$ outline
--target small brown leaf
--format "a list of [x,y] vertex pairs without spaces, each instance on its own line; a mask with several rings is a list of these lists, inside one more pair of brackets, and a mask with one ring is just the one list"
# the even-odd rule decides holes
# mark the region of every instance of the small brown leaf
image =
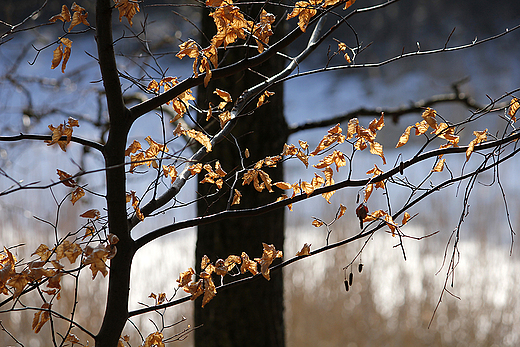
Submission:
[[311,244],[309,244],[305,243],[300,251],[296,253],[296,256],[309,256],[310,254],[310,248]]
[[99,210],[95,209],[91,209],[87,211],[80,215],[80,217],[85,218],[93,219],[97,219],[100,217],[100,213]]
[[73,205],[80,199],[81,199],[85,194],[84,190],[80,187],[77,187],[72,193],[71,197],[71,201]]
[[61,13],[50,18],[49,21],[54,23],[55,22],[58,20],[60,20],[63,22],[69,22],[71,21],[71,17],[70,12],[67,7],[66,5],[62,5],[62,8]]
[[39,333],[41,329],[46,322],[50,320],[50,312],[48,311],[51,307],[51,304],[47,303],[45,303],[41,306],[42,310],[38,310],[34,315],[34,316],[32,324],[32,329],[35,333]]

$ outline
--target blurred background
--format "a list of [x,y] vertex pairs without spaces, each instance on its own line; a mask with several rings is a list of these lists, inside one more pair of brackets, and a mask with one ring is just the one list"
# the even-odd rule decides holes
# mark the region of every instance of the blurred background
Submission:
[[[470,211],[462,228],[459,263],[452,286],[433,317],[447,275],[443,260],[451,232],[457,225],[463,207],[461,187],[449,187],[416,206],[410,214],[420,213],[402,232],[417,238],[439,231],[435,236],[421,240],[405,239],[406,262],[396,239],[381,231],[372,237],[351,269],[343,271],[364,245],[364,240],[306,259],[284,269],[286,336],[287,346],[516,346],[520,344],[520,304],[518,299],[520,268],[517,243],[512,244],[501,191],[493,181],[493,173],[484,173],[469,199]],[[463,51],[406,59],[379,68],[348,70],[293,79],[285,83],[285,107],[288,123],[299,124],[312,119],[323,119],[360,108],[394,108],[436,95],[453,92],[452,85],[463,80],[459,88],[483,105],[520,86],[520,33],[514,32],[494,41]],[[0,47],[0,98],[1,134],[48,133],[47,124],[59,124],[70,115],[81,121],[74,134],[95,140],[101,135],[92,123],[105,115],[97,62],[84,52],[96,56],[95,42],[89,34],[73,37],[72,55],[65,74],[49,68],[55,44],[36,54],[38,50],[53,42],[62,29],[57,25],[22,33]],[[443,47],[452,30],[449,46],[468,43],[503,32],[520,23],[520,8],[513,1],[441,1],[403,0],[376,12],[355,16],[351,22],[364,45],[371,44],[357,59],[355,63],[383,61],[406,51]],[[37,219],[55,221],[59,212],[59,231],[78,230],[83,222],[76,216],[88,209],[103,206],[103,200],[90,195],[74,206],[61,198],[69,192],[64,186],[46,190],[22,191],[0,200],[0,245],[25,245],[14,250],[18,258],[27,257],[41,243],[54,243],[54,230]],[[134,259],[130,309],[153,304],[150,292],[173,294],[179,273],[194,265],[195,230],[183,230],[145,247]],[[69,146],[66,153],[38,142],[19,144],[0,143],[0,167],[16,179],[46,183],[56,180],[56,168],[70,172],[101,167],[102,157],[96,153],[83,153],[79,146]],[[319,197],[298,204],[286,216],[286,258],[295,254],[304,243],[311,243],[313,250],[326,244],[327,230],[310,225],[314,217],[331,221],[340,202],[348,208],[346,216],[333,226],[330,243],[358,233],[360,227],[354,213],[357,190],[336,192],[329,205]],[[147,21],[147,36],[163,68],[169,68],[169,74],[183,78],[191,75],[191,62],[174,57],[180,41],[197,37],[198,32],[176,12],[197,23],[201,19],[197,7],[154,7],[145,1],[133,24]],[[419,114],[410,114],[393,123],[389,119],[377,139],[384,145],[387,165],[382,165],[380,158],[366,153],[356,154],[353,178],[366,178],[365,172],[377,164],[383,171],[391,168],[399,156],[410,158],[424,141],[415,137],[404,148],[393,149],[403,129],[421,119]],[[95,330],[101,321],[107,279],[98,277],[92,282],[85,272],[78,298],[89,304],[79,306],[78,315],[86,327]],[[37,334],[31,332],[32,313],[0,313],[3,326],[30,347],[46,346],[47,331]],[[515,159],[502,165],[500,172],[514,230],[519,230],[519,187],[516,180],[520,162]],[[128,39],[118,46],[120,70],[139,75],[139,63],[146,60],[140,46]],[[41,1],[4,1],[0,14],[0,20],[15,24],[41,5]],[[136,229],[135,236],[173,220],[186,219],[196,215],[192,206],[148,220]],[[504,127],[496,113],[482,119],[461,135],[461,144],[468,144],[474,131],[489,128],[491,134]],[[137,122],[129,140],[160,136],[159,119]],[[169,323],[188,318],[176,328],[178,332],[193,322],[190,302],[166,311]],[[460,121],[472,114],[465,106],[452,104],[435,107],[439,114],[452,121]],[[312,178],[313,174],[297,161],[286,163],[286,182]],[[312,149],[328,129],[316,129],[293,134],[288,143],[307,140]],[[301,72],[322,66],[327,60],[327,43],[300,67]],[[49,1],[43,11],[29,22],[37,24],[60,12],[61,1]],[[405,172],[410,182],[419,182],[432,167],[428,165]],[[149,319],[160,318],[149,314],[133,321],[146,334],[155,329]],[[369,202],[370,211],[386,207],[386,197],[376,190]],[[89,175],[89,188],[103,192],[103,173]],[[130,177],[128,183],[137,192],[146,189],[146,176]],[[399,206],[409,192],[390,187],[392,203]],[[194,182],[189,182],[178,199],[185,202],[194,200]],[[353,47],[355,42],[352,32],[347,29],[333,36]],[[344,289],[343,280],[352,270],[355,282],[348,293]],[[453,172],[461,173],[462,158],[447,160]],[[115,38],[131,32],[124,22],[116,28]],[[15,345],[8,335],[0,331],[0,345]],[[89,21],[94,22],[92,2],[81,4],[90,12]],[[0,192],[13,183],[1,176]],[[364,7],[378,2],[358,0],[355,6]],[[61,304],[70,305],[74,298],[64,295]],[[191,336],[177,345],[192,346]],[[373,118],[364,118],[359,121],[366,126]],[[362,273],[356,268],[360,260],[364,265]],[[448,173],[440,173],[437,179],[447,178]],[[127,333],[136,334],[130,325]],[[330,41],[332,51],[337,43]],[[73,282],[63,284],[72,288]]]

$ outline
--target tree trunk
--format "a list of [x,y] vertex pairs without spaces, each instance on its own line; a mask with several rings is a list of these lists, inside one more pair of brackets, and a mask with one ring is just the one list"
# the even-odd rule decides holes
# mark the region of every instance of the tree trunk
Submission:
[[[283,279],[281,270],[271,274],[270,282],[262,278],[250,283],[218,292],[216,297],[202,309],[200,299],[195,302],[195,326],[204,325],[195,331],[195,345],[200,347],[223,346],[284,346],[283,299]],[[225,259],[230,254],[239,255],[245,251],[251,258],[262,257],[262,242],[275,245],[276,249],[283,249],[284,239],[284,210],[281,209],[262,216],[251,218],[233,219],[199,226],[196,253],[197,267],[200,272],[200,259],[206,254],[213,262],[219,258]],[[251,157],[245,160],[245,166],[254,163],[258,160],[281,153],[287,138],[288,131],[283,112],[283,88],[281,84],[269,90],[276,93],[269,98],[269,103],[262,106],[244,119],[240,119],[232,133],[240,146],[240,151],[249,150]],[[244,90],[262,81],[260,75],[250,72],[246,72],[239,76],[235,76],[198,90],[198,102],[210,100],[214,106],[220,101],[216,95],[212,94],[217,87],[231,93],[234,102]],[[207,160],[218,159],[227,166],[223,168],[228,172],[237,167],[241,167],[239,151],[233,138],[229,137],[214,148]],[[238,208],[255,207],[274,201],[281,193],[258,192],[251,186],[242,186],[240,179],[236,187],[242,194],[242,201]],[[212,198],[199,200],[197,207],[199,216],[224,210],[228,202],[229,194],[224,194],[218,199]],[[272,59],[260,66],[259,73],[266,72],[280,71],[284,63],[283,59]],[[276,168],[265,169],[274,182],[283,181],[283,167],[280,163]],[[202,30],[206,34],[214,32],[214,24],[212,18],[207,16],[207,11],[204,15]],[[231,62],[244,56],[244,50],[236,49],[228,50],[224,53]],[[209,183],[199,184],[198,191],[203,197],[212,187]],[[225,281],[236,280],[239,276],[234,277],[226,276]],[[281,34],[281,28],[277,28],[277,35]],[[201,172],[199,182],[206,172]]]

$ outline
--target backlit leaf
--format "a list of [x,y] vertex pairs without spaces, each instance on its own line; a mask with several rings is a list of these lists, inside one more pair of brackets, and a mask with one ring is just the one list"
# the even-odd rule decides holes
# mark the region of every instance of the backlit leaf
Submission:
[[268,280],[270,280],[270,272],[269,267],[275,259],[283,257],[283,252],[275,249],[275,245],[269,245],[263,242],[263,253],[261,258],[254,258],[260,264],[261,268],[261,272],[264,277]]
[[345,10],[354,4],[356,0],[347,0],[345,3],[345,5],[343,9]]
[[242,196],[242,194],[236,189],[234,189],[234,193],[233,200],[231,205],[240,204],[240,200]]
[[327,148],[333,144],[336,143],[342,143],[345,141],[345,137],[342,133],[342,130],[339,123],[337,125],[332,128],[328,130],[328,132],[320,142],[314,151],[309,154],[312,156],[317,155],[319,152]]
[[224,128],[225,124],[230,120],[231,120],[231,113],[230,111],[226,111],[224,112],[223,112],[218,116],[220,124],[221,129]]
[[255,24],[252,33],[258,46],[258,53],[262,53],[264,49],[264,44],[269,44],[269,37],[273,35],[271,28],[271,24],[273,24],[275,20],[275,16],[272,14],[264,10],[261,11],[259,23]]
[[65,240],[57,246],[54,250],[56,254],[56,259],[59,260],[66,257],[72,265],[75,261],[76,261],[77,257],[82,254],[82,250],[80,246],[76,243],[72,243],[67,240]]
[[322,220],[315,219],[312,221],[312,225],[317,228],[322,226],[323,224],[324,226],[324,222],[320,221]]
[[163,334],[159,332],[156,332],[149,334],[146,338],[142,346],[143,347],[165,347],[165,345],[163,341]]
[[487,133],[488,129],[487,129],[483,131],[474,131],[473,134],[476,138],[470,142],[466,151],[466,161],[468,161],[474,149],[474,146],[482,142],[487,141]]
[[58,44],[60,45],[53,51],[53,58],[51,64],[51,69],[55,69],[60,63],[62,59],[63,55],[63,53],[62,44]]
[[314,165],[313,166],[318,169],[323,169],[330,166],[330,165],[335,164],[336,168],[336,171],[339,171],[339,167],[347,166],[346,165],[346,160],[343,153],[340,151],[334,150],[333,153],[327,156],[321,160],[318,164]]
[[437,129],[437,122],[435,116],[436,118],[436,111],[428,107],[422,114],[421,116],[431,128],[436,129]]
[[415,127],[415,135],[418,136],[427,132],[429,125],[426,121],[427,120],[423,120],[423,121],[416,123],[414,127]]
[[212,145],[210,140],[207,135],[199,131],[192,129],[185,131],[185,135],[194,139],[200,143],[206,148],[207,152],[211,152],[212,150]]
[[204,282],[204,294],[202,303],[202,307],[204,307],[212,298],[216,296],[217,293],[215,285],[212,279],[210,274],[204,272],[200,275]]
[[516,114],[518,110],[519,108],[520,110],[520,103],[519,101],[515,96],[510,102],[508,114],[515,123],[516,121]]
[[286,21],[297,16],[299,20],[298,25],[303,32],[305,32],[308,25],[311,19],[317,12],[316,7],[322,0],[310,0],[309,2],[305,1],[300,1],[296,2],[295,6],[292,12],[286,16]]
[[125,156],[129,156],[130,154],[135,153],[142,148],[140,142],[136,140],[134,140],[130,146],[125,150]]
[[169,166],[164,165],[162,166],[163,170],[163,175],[166,177],[170,176],[171,180],[171,184],[173,184],[177,177],[177,171],[174,165],[167,165]]
[[[7,286],[8,285],[16,289],[14,293],[13,296],[15,298],[19,297],[25,287],[30,281],[28,277],[28,273],[24,271],[25,272],[19,273],[17,273],[13,274],[7,282]],[[5,252],[5,247],[4,250]]]
[[69,33],[76,25],[83,24],[87,26],[91,26],[87,20],[88,14],[84,8],[80,6],[75,3],[74,2],[71,8],[73,12],[72,20],[68,29]]
[[[329,186],[334,184],[334,181],[332,177],[333,176],[333,172],[332,168],[328,167],[322,172],[324,172],[325,180],[325,186]],[[330,198],[334,195],[335,191],[330,191],[332,192],[323,193],[322,195],[329,204],[330,204]]]
[[377,142],[373,141],[375,142],[370,142],[370,152],[381,157],[383,161],[383,164],[386,164],[386,162],[383,151],[383,146]]
[[136,196],[136,192],[135,191],[131,191],[130,194],[131,194],[132,202],[132,207],[133,207],[136,214],[136,215],[140,221],[144,220],[145,217],[144,216],[140,210],[139,205],[139,200]]
[[337,219],[341,218],[345,213],[347,209],[344,205],[340,204],[339,212],[336,218]]
[[178,283],[178,287],[183,287],[187,285],[192,280],[192,276],[196,273],[195,272],[192,268],[189,268],[187,271],[183,272],[180,273],[179,277],[180,278],[176,280],[179,284]]
[[407,224],[407,223],[411,218],[410,214],[407,212],[405,212],[403,216],[403,217],[401,225],[403,225]]
[[257,262],[250,260],[249,256],[244,252],[242,252],[241,257],[242,264],[240,270],[242,274],[248,271],[253,275],[257,275],[258,273],[257,266]]
[[411,130],[414,127],[412,126],[408,126],[405,131],[400,137],[398,142],[395,148],[398,148],[404,145],[408,142]]
[[71,20],[71,15],[66,5],[62,5],[61,13],[50,18],[49,21],[52,22],[57,22],[55,21],[60,20],[63,22],[70,22]]
[[432,171],[433,172],[442,172],[444,167],[445,161],[445,159],[440,159],[437,163]]
[[90,265],[90,269],[92,273],[92,280],[96,277],[98,272],[101,272],[105,278],[108,273],[107,267],[105,261],[111,257],[115,255],[109,247],[101,244],[95,247],[88,245],[86,246],[84,254],[85,256],[82,262],[85,265]]
[[227,92],[217,88],[213,93],[216,94],[224,100],[224,102],[221,102],[218,107],[218,108],[223,109],[227,103],[228,103],[232,102],[232,98],[230,94]]
[[66,65],[70,57],[71,52],[71,48],[72,42],[70,39],[66,38],[60,38],[61,43],[62,41],[63,47],[63,55],[62,68],[61,70],[63,74],[65,70],[66,69]]
[[265,91],[259,98],[257,103],[257,107],[259,107],[264,104],[267,97],[271,97],[269,96],[276,94],[273,92]]
[[131,26],[133,25],[132,20],[136,13],[140,11],[139,5],[138,2],[131,1],[127,0],[114,0],[114,1],[119,12],[119,20],[121,23],[122,17],[126,17],[128,21],[128,22]]

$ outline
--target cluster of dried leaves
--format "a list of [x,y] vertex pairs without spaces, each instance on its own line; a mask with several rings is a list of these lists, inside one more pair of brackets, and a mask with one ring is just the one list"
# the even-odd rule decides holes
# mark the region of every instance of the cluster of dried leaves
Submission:
[[[83,247],[77,243],[64,240],[51,249],[46,244],[41,244],[31,256],[37,255],[39,259],[30,261],[23,265],[18,264],[15,256],[5,246],[0,255],[0,293],[6,295],[12,295],[16,300],[28,286],[38,286],[45,283],[46,289],[40,289],[41,297],[45,299],[44,294],[49,295],[39,310],[35,313],[32,325],[33,329],[37,334],[50,318],[51,303],[54,298],[59,300],[61,296],[61,280],[66,273],[65,266],[61,260],[67,258],[70,265],[74,264],[80,256],[82,266],[90,265],[93,280],[100,271],[105,277],[108,273],[106,261],[114,257],[117,251],[116,245],[119,240],[115,235],[109,234],[107,238],[107,244],[100,243],[94,247],[90,242]],[[72,342],[75,336],[71,336],[68,341]],[[83,239],[89,236],[88,231]]]
[[[54,16],[49,19],[49,22],[53,23],[59,20],[65,23],[70,23],[67,31],[70,33],[73,28],[80,24],[83,24],[90,28],[90,25],[87,19],[88,13],[85,9],[74,2],[71,7],[72,12],[73,12],[71,17],[71,12],[66,5],[62,5],[61,13]],[[65,37],[60,37],[58,40],[59,46],[53,51],[53,55],[51,69],[55,69],[61,62],[62,64],[61,72],[65,73],[66,66],[71,54],[72,40]],[[139,10],[139,3],[128,0],[113,0],[119,12],[119,20],[121,21],[123,16],[126,17],[130,25],[132,25],[132,18]]]
[[[270,266],[275,259],[283,256],[282,251],[276,250],[275,246],[263,243],[263,250],[262,257],[251,260],[245,252],[242,252],[241,256],[232,255],[228,256],[225,260],[219,259],[212,263],[206,255],[202,258],[201,265],[201,272],[196,279],[192,279],[196,272],[191,268],[184,272],[180,273],[179,278],[177,281],[184,291],[192,295],[190,300],[194,300],[203,294],[202,308],[217,294],[216,287],[213,281],[212,275],[224,276],[230,273],[236,267],[240,266],[239,272],[242,274],[249,272],[253,275],[262,274],[268,280],[270,280]],[[258,265],[260,265],[260,272],[258,270]]]

